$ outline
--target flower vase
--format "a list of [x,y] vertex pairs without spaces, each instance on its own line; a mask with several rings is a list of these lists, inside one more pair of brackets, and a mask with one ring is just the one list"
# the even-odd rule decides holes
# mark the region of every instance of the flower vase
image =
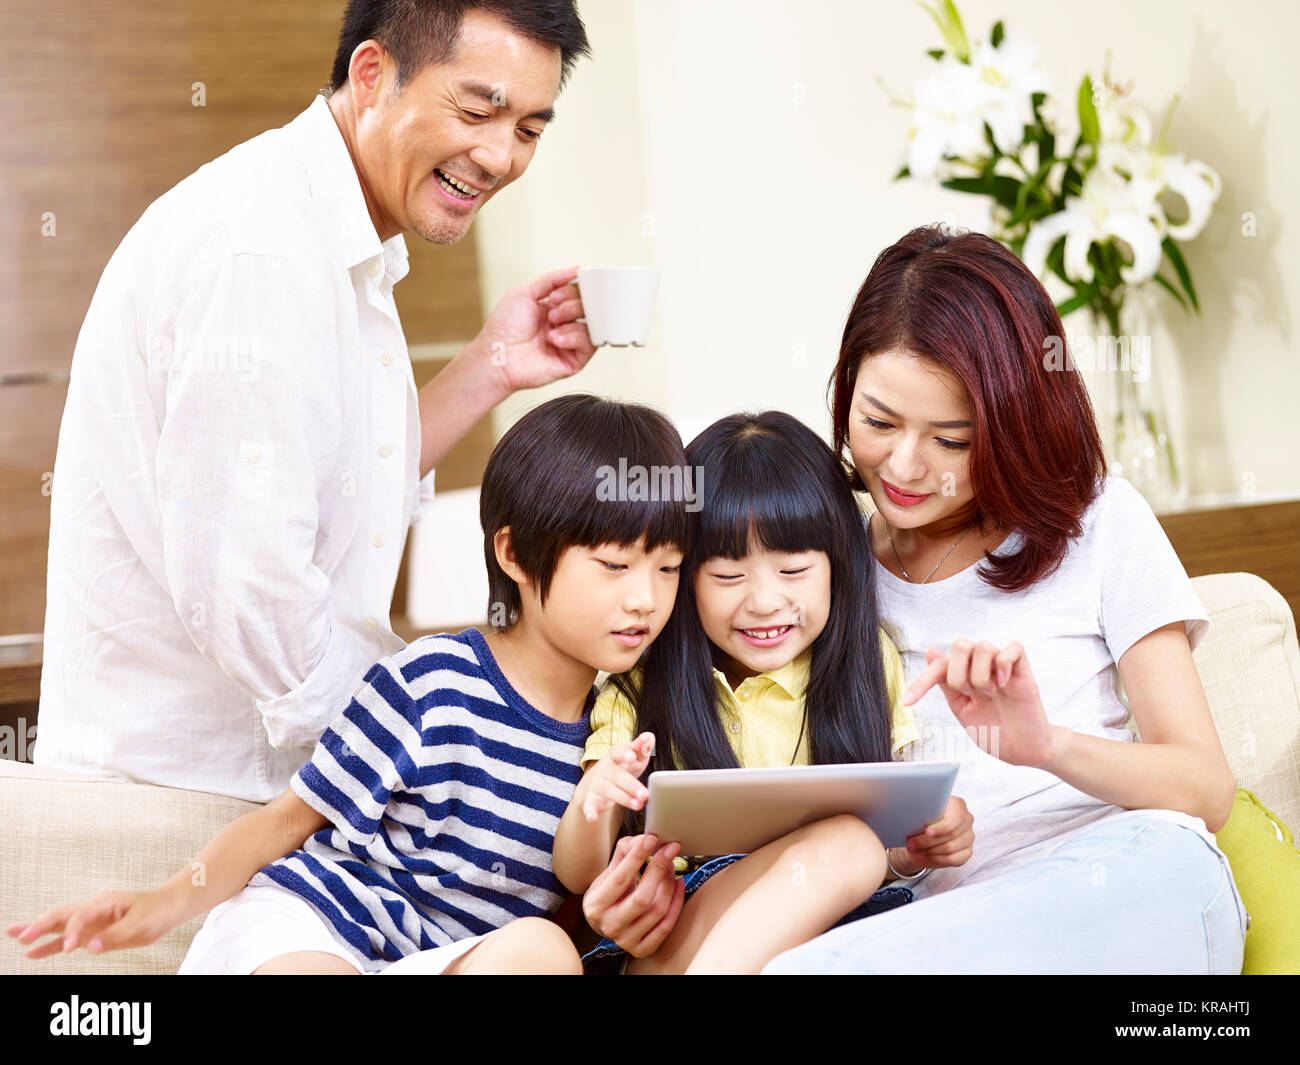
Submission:
[[[1163,395],[1155,376],[1155,360],[1151,358],[1151,333],[1149,317],[1127,300],[1119,316],[1121,330],[1113,345],[1117,355],[1113,369],[1114,401],[1110,440],[1109,472],[1121,476],[1134,485],[1156,511],[1172,509],[1186,500],[1186,488],[1168,426]],[[1161,359],[1164,370],[1169,371],[1169,360]]]

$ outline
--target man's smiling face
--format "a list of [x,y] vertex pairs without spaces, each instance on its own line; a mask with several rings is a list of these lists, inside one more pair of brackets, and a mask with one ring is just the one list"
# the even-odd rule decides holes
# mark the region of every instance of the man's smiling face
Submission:
[[398,94],[395,59],[386,52],[379,57],[381,84],[371,106],[357,108],[357,160],[382,240],[397,232],[411,231],[434,243],[447,244],[462,240],[481,204],[524,173],[551,118],[561,76],[561,50],[530,40],[493,16],[471,9],[464,16],[454,56],[448,63],[425,66]]

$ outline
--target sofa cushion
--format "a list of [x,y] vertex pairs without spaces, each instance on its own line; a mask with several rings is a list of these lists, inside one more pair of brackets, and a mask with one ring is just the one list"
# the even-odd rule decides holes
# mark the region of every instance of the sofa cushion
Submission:
[[1209,632],[1196,649],[1194,659],[1229,764],[1238,783],[1254,792],[1288,824],[1300,825],[1300,658],[1295,623],[1285,599],[1257,575],[1237,573],[1195,577],[1192,583],[1210,618]]
[[1242,970],[1244,974],[1300,974],[1300,851],[1295,850],[1290,829],[1267,809],[1251,791],[1238,789],[1230,819],[1216,837],[1219,846],[1228,857],[1236,884],[1250,918]]

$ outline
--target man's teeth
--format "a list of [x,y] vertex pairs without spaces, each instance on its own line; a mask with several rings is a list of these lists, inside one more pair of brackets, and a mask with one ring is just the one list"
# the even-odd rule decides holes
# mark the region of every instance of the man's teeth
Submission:
[[472,188],[440,171],[437,171],[441,184],[453,194],[461,198],[472,198],[478,194],[478,190]]
[[766,630],[743,629],[742,632],[754,638],[763,639],[771,638],[782,634],[793,626],[786,625],[777,628]]

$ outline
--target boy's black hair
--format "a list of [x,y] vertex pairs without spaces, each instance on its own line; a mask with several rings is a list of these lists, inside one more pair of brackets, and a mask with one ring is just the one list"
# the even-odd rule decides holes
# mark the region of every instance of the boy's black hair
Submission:
[[646,406],[613,401],[586,394],[571,394],[547,401],[523,416],[501,439],[490,456],[481,485],[480,514],[489,584],[489,621],[497,629],[509,628],[518,618],[522,603],[518,586],[498,565],[493,541],[497,531],[509,525],[516,561],[537,587],[543,604],[561,553],[570,546],[591,547],[606,543],[633,545],[644,535],[646,551],[668,544],[684,552],[689,547],[690,517],[685,492],[610,491],[622,471],[645,470],[647,487],[656,471],[676,470],[678,479],[685,473],[686,458],[678,431],[664,415]]
[[578,57],[590,55],[589,41],[573,0],[350,0],[345,11],[330,86],[331,93],[348,81],[351,56],[360,44],[371,39],[379,41],[398,61],[397,88],[402,89],[426,66],[449,62],[454,56],[465,12],[474,8],[497,17],[528,38],[561,51],[561,87],[566,81]]
[[655,752],[646,771],[737,767],[738,762],[721,724],[713,668],[722,664],[699,622],[693,586],[695,572],[709,558],[741,559],[750,551],[750,539],[763,548],[783,552],[824,551],[830,561],[831,599],[827,625],[813,643],[810,678],[806,694],[804,727],[808,730],[812,764],[890,761],[892,714],[881,653],[873,561],[862,516],[835,454],[811,429],[784,412],[771,411],[759,414],[736,414],[714,423],[687,446],[687,463],[701,468],[704,489],[690,549],[683,564],[675,606],[667,624],[641,660],[640,669],[611,679],[637,710],[636,732],[651,731],[656,736]]

